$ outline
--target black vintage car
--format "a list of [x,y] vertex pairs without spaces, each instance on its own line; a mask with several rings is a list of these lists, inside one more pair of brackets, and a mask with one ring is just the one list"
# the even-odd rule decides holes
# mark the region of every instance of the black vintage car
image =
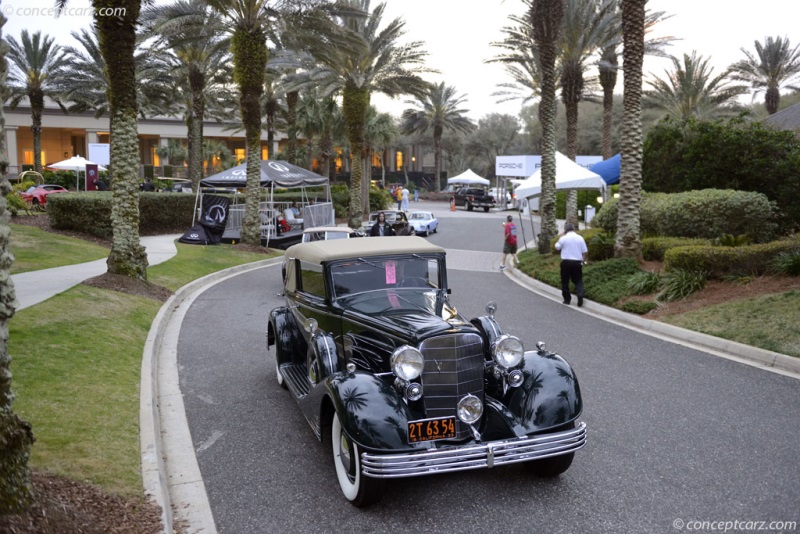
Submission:
[[347,500],[360,507],[380,499],[384,480],[522,463],[538,476],[556,476],[569,468],[575,452],[586,444],[586,425],[578,420],[583,407],[576,374],[565,360],[539,343],[536,350],[525,352],[519,339],[504,332],[494,316],[496,306],[489,302],[486,315],[467,320],[450,304],[444,249],[415,236],[386,239],[356,239],[302,243],[286,250],[285,305],[270,312],[267,333],[267,350],[276,362],[278,383],[291,392],[318,438],[331,445],[338,481]]

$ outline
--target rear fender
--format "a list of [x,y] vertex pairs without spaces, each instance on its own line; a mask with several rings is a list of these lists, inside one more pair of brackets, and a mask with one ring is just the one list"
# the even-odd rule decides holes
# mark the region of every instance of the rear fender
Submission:
[[524,382],[520,387],[508,389],[503,400],[509,411],[515,415],[528,432],[536,432],[559,426],[577,419],[582,410],[582,400],[577,376],[569,364],[557,354],[544,351],[527,351],[523,359]]
[[401,396],[393,386],[370,373],[358,372],[351,373],[338,373],[328,381],[327,386],[331,400],[347,435],[361,447],[370,450],[406,450],[416,448],[407,443],[407,422],[412,419],[409,409]]

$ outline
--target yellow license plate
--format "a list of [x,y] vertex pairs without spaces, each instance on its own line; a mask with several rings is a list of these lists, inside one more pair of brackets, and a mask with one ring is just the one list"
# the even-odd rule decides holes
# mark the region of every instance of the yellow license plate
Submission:
[[408,439],[409,443],[456,438],[456,426],[455,417],[444,417],[431,419],[412,421],[408,422]]

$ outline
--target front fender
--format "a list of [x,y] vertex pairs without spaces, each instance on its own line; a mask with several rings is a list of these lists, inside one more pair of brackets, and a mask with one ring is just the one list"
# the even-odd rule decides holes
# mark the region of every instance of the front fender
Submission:
[[278,360],[277,364],[292,363],[299,363],[306,355],[295,350],[301,343],[303,337],[289,309],[285,307],[274,308],[270,313],[267,334],[267,348],[272,345],[276,345],[276,353]]
[[574,371],[566,361],[556,354],[545,351],[530,351],[525,353],[523,361],[523,373],[525,378],[523,384],[517,388],[510,388],[506,393],[503,400],[509,411],[515,415],[528,432],[537,432],[562,425],[575,420],[582,411],[582,400],[578,380]]
[[406,450],[418,448],[407,443],[407,422],[413,419],[407,405],[392,385],[370,373],[358,372],[350,373],[338,373],[327,382],[329,394],[346,434],[361,447],[368,450]]
[[485,342],[484,350],[485,356],[488,360],[492,360],[491,347],[495,339],[503,334],[503,332],[497,321],[492,316],[480,316],[473,319],[469,322],[479,330]]
[[339,371],[339,364],[338,353],[335,341],[330,335],[317,331],[310,339],[308,345],[308,367],[312,374],[315,383]]

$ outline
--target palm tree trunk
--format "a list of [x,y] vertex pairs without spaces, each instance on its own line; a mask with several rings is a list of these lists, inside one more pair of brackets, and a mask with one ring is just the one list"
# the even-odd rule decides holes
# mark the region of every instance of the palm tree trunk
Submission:
[[443,134],[443,130],[441,126],[436,126],[434,129],[434,167],[435,171],[434,182],[434,191],[438,192],[441,191],[440,181],[442,162],[442,147],[441,138]]
[[[15,313],[16,296],[10,274],[13,258],[9,250],[10,235],[6,196],[12,189],[6,175],[8,166],[4,127],[5,121],[3,110],[0,106],[0,256],[7,260],[0,262],[0,515],[23,510],[33,502],[34,498],[31,485],[28,461],[32,445],[35,441],[30,424],[20,419],[12,410],[13,393],[11,387],[10,356],[8,352],[8,323]],[[7,94],[6,84],[8,69],[4,49],[0,49],[0,94]],[[7,21],[0,11],[0,39],[2,39],[2,27]]]
[[623,55],[623,77],[624,83],[623,106],[623,119],[621,143],[621,163],[620,192],[617,234],[615,248],[615,257],[641,257],[640,224],[642,141],[641,114],[642,79],[642,70],[644,50],[644,25],[646,0],[622,0]]
[[241,232],[242,242],[251,245],[260,245],[259,199],[261,194],[260,183],[260,171],[261,149],[260,143],[261,129],[261,112],[260,100],[263,90],[268,52],[264,30],[259,27],[249,31],[239,28],[234,33],[231,46],[234,59],[234,78],[240,90],[239,105],[246,137],[246,180],[245,211]]
[[189,165],[189,178],[192,182],[192,188],[196,192],[203,175],[203,128],[205,105],[205,98],[204,94],[205,86],[205,77],[203,73],[197,69],[191,69],[189,75],[189,79],[192,103],[192,120],[190,125],[189,140],[190,138],[188,159]]
[[[140,9],[140,0],[119,0],[114,2],[102,2],[105,8],[110,4],[124,9],[124,15],[116,17],[95,15],[95,24],[98,29],[100,50],[110,70],[108,92],[111,127],[112,131],[110,153],[112,204],[111,217],[113,233],[111,250],[107,260],[108,272],[147,281],[147,255],[139,240],[138,172],[139,160],[134,53],[136,45],[136,24]],[[100,4],[99,0],[95,0],[94,4]]]
[[34,155],[34,171],[41,173],[43,168],[41,139],[42,127],[42,115],[44,104],[44,94],[40,91],[32,91],[28,93],[31,107],[32,124],[31,128],[33,137]]
[[603,118],[602,141],[602,156],[604,160],[609,159],[613,156],[612,149],[612,137],[613,119],[614,87],[616,86],[618,70],[618,57],[616,47],[612,46],[604,49],[601,58],[607,65],[601,64],[599,71],[599,78],[601,86],[603,90]]
[[360,227],[364,213],[362,205],[362,171],[361,158],[364,142],[365,119],[370,100],[370,95],[367,89],[346,85],[343,91],[343,113],[348,139],[350,144],[351,180],[350,187],[349,226],[355,229]]
[[296,113],[299,96],[299,91],[291,91],[286,94],[287,108],[287,160],[291,163],[297,165],[297,134]]
[[530,15],[533,27],[534,39],[539,50],[539,57],[541,72],[541,99],[539,109],[539,117],[542,129],[542,179],[540,204],[541,230],[538,248],[540,254],[550,254],[550,240],[558,234],[556,221],[555,158],[556,144],[555,127],[556,113],[555,66],[558,52],[557,47],[563,16],[564,7],[561,0],[532,0]]

